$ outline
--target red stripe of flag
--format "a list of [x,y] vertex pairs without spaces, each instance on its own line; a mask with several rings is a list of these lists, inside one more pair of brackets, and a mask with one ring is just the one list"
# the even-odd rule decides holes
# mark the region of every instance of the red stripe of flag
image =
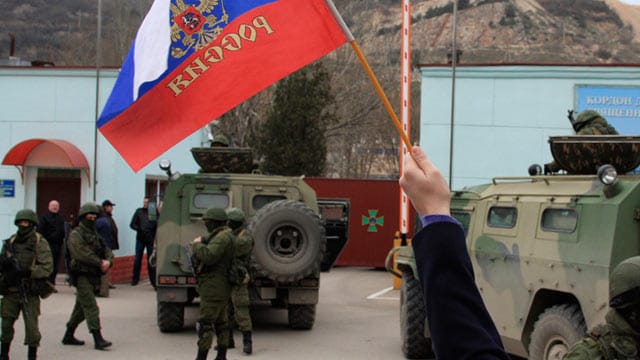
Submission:
[[[346,42],[346,37],[324,0],[281,0],[252,10],[225,27],[216,40],[187,59],[160,83],[114,119],[100,127],[100,131],[131,167],[136,172],[170,148],[197,130],[268,86],[318,58],[325,55]],[[220,45],[226,34],[238,34],[242,28],[244,36],[249,37],[255,32],[255,41],[242,40],[240,50],[223,50],[223,61],[211,63],[204,60],[208,50]],[[198,75],[186,88],[174,87],[174,91],[168,86],[180,73],[186,78],[190,77],[184,69],[199,61],[207,67],[206,71],[198,70]],[[176,97],[175,88],[180,92]]]

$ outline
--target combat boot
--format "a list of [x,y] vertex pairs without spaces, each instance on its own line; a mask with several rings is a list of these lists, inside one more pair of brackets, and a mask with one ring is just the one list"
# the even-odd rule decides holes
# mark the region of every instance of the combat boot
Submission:
[[233,336],[233,329],[230,329],[229,332],[229,336],[228,349],[232,349],[235,348],[235,342]]
[[251,354],[252,352],[252,335],[251,331],[245,331],[241,334],[243,334],[243,352],[247,354]]
[[206,360],[207,354],[208,356],[209,349],[202,349],[198,348],[198,351],[196,360]]
[[102,335],[100,330],[92,330],[91,332],[94,338],[95,348],[95,349],[102,350],[106,348],[111,346],[112,344],[111,342],[104,339]]
[[75,338],[74,334],[77,327],[73,327],[67,326],[67,329],[61,342],[65,345],[83,345],[86,343],[85,342],[76,338]]
[[227,348],[225,347],[218,347],[217,352],[216,358],[213,360],[227,360],[226,356],[227,350]]
[[10,343],[1,343],[0,360],[9,360],[9,357]]
[[28,360],[36,360],[37,358],[37,347],[33,346],[29,346],[28,349]]

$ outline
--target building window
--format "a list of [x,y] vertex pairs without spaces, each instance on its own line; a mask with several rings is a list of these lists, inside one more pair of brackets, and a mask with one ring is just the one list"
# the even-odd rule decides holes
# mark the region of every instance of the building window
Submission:
[[163,199],[166,188],[168,184],[168,180],[164,177],[147,177],[146,182],[145,191],[146,197],[148,197],[150,202],[153,202],[160,205]]
[[577,226],[577,211],[570,209],[556,209],[548,208],[543,211],[542,218],[542,229],[546,231],[567,233],[571,233],[575,231]]
[[517,209],[514,207],[494,206],[490,208],[487,221],[488,226],[492,227],[503,228],[512,228],[515,226],[517,219]]

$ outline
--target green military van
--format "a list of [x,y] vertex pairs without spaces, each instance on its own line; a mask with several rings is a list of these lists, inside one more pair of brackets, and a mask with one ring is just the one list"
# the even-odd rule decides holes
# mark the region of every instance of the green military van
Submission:
[[[478,287],[509,353],[535,360],[561,359],[571,345],[582,337],[587,329],[604,322],[604,316],[608,309],[610,272],[621,260],[640,254],[640,175],[630,174],[640,163],[640,137],[614,136],[568,136],[549,138],[551,152],[563,171],[556,175],[541,175],[541,165],[531,166],[527,177],[496,177],[489,183],[452,192],[451,212],[463,225]],[[387,268],[402,278],[400,314],[402,349],[407,358],[424,358],[432,355],[421,290],[411,247],[405,246],[391,250],[397,257],[397,273],[388,263]]]
[[320,272],[327,245],[323,220],[320,215],[315,191],[304,182],[303,177],[291,177],[260,174],[255,171],[250,148],[192,148],[193,156],[201,167],[200,173],[191,174],[173,174],[170,169],[170,163],[162,161],[161,166],[168,174],[170,181],[164,194],[162,211],[159,219],[154,256],[156,269],[157,299],[157,324],[162,332],[171,332],[183,329],[185,307],[197,297],[195,276],[192,271],[187,245],[196,237],[207,233],[201,218],[209,207],[229,208],[234,207],[244,210],[248,223],[247,229],[254,237],[254,249],[252,255],[251,281],[249,290],[252,304],[267,304],[287,309],[289,326],[296,329],[309,329],[314,325],[316,305],[319,299]]

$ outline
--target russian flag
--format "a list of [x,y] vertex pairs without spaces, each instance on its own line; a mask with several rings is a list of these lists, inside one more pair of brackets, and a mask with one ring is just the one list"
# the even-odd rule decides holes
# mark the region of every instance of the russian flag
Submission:
[[106,104],[97,122],[98,129],[136,172],[170,148],[197,130],[268,86],[318,58],[325,55],[351,39],[335,9],[324,1],[331,0],[155,0],[139,30]]

